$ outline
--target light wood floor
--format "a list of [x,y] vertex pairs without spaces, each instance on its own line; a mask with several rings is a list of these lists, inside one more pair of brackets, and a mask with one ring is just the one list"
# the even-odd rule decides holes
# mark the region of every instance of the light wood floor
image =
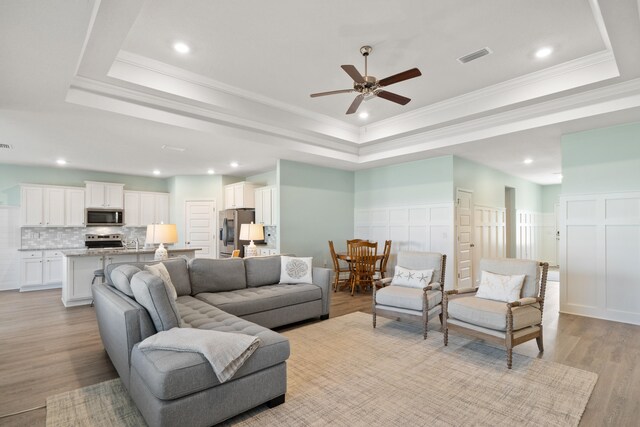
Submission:
[[[116,374],[100,342],[93,308],[87,306],[65,309],[60,300],[60,290],[23,293],[11,291],[0,292],[0,416],[37,407],[41,408],[18,415],[0,418],[0,425],[17,426],[45,426],[46,411],[43,407],[47,396],[115,378]],[[581,422],[581,426],[637,426],[640,420],[640,326],[636,326],[576,316],[558,314],[558,285],[552,282],[549,287],[545,312],[545,353],[539,355],[534,341],[517,346],[515,352],[557,362],[598,373],[599,379]],[[371,312],[371,293],[361,293],[352,297],[344,290],[332,295],[331,318],[357,311]],[[430,324],[435,329],[439,329],[439,323],[435,321]]]

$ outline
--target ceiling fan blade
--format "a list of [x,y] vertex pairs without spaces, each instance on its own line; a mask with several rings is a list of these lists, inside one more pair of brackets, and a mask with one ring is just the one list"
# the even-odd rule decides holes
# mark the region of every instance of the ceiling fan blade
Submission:
[[411,99],[391,92],[385,91],[380,91],[376,93],[377,96],[382,98],[402,105],[406,105],[407,103],[411,101]]
[[354,65],[342,65],[341,68],[357,83],[363,83],[365,82],[364,78],[359,72]]
[[324,92],[311,94],[310,97],[317,97],[331,95],[336,94],[353,92],[355,90],[351,89],[345,89],[343,90],[339,90]]
[[356,112],[362,102],[365,96],[361,94],[357,96],[356,97],[347,111],[346,114],[352,114]]
[[402,81],[421,76],[421,72],[418,68],[414,68],[391,76],[390,76],[379,81],[378,84],[381,86],[388,86]]

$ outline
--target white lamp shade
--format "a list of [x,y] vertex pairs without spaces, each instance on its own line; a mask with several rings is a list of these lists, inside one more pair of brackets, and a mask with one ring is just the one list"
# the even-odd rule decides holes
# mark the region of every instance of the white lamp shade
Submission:
[[178,242],[178,237],[177,228],[175,224],[149,224],[147,227],[146,239],[146,243],[156,244],[163,243],[174,243]]
[[262,224],[257,224],[252,223],[248,224],[241,224],[240,234],[239,239],[242,240],[251,240],[249,241],[258,240],[264,240],[264,230]]

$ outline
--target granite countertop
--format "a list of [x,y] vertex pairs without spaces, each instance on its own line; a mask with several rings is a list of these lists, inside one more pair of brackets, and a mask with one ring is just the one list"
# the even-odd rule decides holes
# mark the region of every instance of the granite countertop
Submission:
[[[91,256],[114,255],[143,254],[152,254],[156,252],[156,248],[150,248],[148,249],[142,248],[138,250],[134,249],[112,249],[108,248],[104,249],[89,249],[84,248],[80,249],[62,250],[64,256]],[[193,247],[168,247],[167,249],[169,253],[198,251],[202,248]]]
[[73,247],[48,247],[28,248],[21,248],[17,250],[20,251],[35,251],[54,250],[82,250],[86,248],[83,246],[81,247],[75,246]]

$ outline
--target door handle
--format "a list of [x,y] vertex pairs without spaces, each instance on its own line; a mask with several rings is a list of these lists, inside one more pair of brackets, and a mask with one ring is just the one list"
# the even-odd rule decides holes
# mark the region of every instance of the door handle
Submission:
[[476,247],[475,246],[475,245],[471,243],[470,246],[472,248]]

